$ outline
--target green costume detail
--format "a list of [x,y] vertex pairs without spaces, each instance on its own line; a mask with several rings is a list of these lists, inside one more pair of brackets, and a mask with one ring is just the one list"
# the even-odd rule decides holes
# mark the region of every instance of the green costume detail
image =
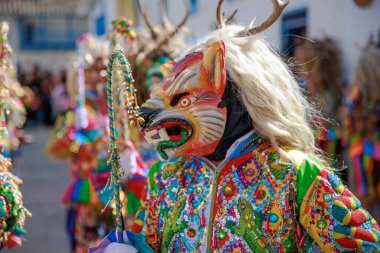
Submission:
[[158,143],[157,150],[160,155],[163,159],[167,159],[169,158],[168,156],[163,149],[166,148],[172,148],[182,146],[187,140],[187,133],[185,129],[183,127],[181,130],[181,139],[177,141],[173,141],[169,140],[162,141]]
[[227,221],[226,226],[232,233],[238,235],[243,238],[249,247],[253,252],[268,253],[273,252],[267,247],[265,247],[266,243],[263,238],[263,234],[261,230],[262,225],[262,221],[259,216],[255,215],[255,213],[251,205],[247,200],[243,198],[239,198],[238,203],[238,211],[240,215],[240,222],[239,227],[235,225],[232,221]]
[[284,173],[274,169],[271,169],[272,174],[276,179],[280,180],[284,180],[285,178],[285,177]]
[[181,214],[185,207],[187,198],[186,197],[182,197],[176,201],[171,213],[167,212],[164,213],[165,219],[165,225],[163,233],[163,240],[161,252],[168,252],[170,244],[175,235],[186,228],[187,224],[185,220],[182,220],[178,225],[178,220],[181,215]]
[[288,164],[282,164],[280,167],[278,164],[280,159],[278,154],[273,152],[271,153],[270,153],[268,162],[270,167],[270,170],[272,174],[277,180],[281,180],[281,181],[285,180],[285,179],[289,172],[290,171],[292,170],[292,166]]

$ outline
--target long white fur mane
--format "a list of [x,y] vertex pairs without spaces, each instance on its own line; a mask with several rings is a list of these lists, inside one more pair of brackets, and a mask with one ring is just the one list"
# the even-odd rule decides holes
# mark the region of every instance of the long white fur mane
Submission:
[[223,40],[226,47],[226,64],[227,72],[232,80],[238,87],[240,91],[240,98],[249,113],[253,123],[253,128],[263,136],[269,139],[274,147],[280,152],[285,154],[284,149],[293,149],[301,151],[312,156],[320,156],[320,151],[315,146],[315,140],[312,128],[312,120],[319,117],[319,112],[314,109],[307,101],[293,75],[288,67],[277,53],[261,38],[256,36],[244,37],[236,37],[237,32],[241,31],[245,27],[234,25],[227,25],[210,33],[201,39],[197,45],[188,51],[191,52],[200,50],[204,51],[211,44],[216,41]]

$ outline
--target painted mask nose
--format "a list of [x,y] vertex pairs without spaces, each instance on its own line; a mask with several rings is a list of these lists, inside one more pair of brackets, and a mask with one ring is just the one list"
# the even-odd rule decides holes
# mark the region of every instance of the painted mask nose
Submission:
[[159,113],[160,110],[158,109],[153,109],[145,107],[140,107],[138,115],[144,120],[140,122],[139,123],[140,128],[148,128],[150,124],[153,120],[155,116]]

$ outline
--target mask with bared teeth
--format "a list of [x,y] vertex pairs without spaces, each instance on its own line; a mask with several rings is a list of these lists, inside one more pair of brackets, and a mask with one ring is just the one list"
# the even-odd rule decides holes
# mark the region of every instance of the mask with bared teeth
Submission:
[[196,51],[186,56],[178,62],[166,64],[163,68],[163,72],[167,74],[160,84],[156,85],[152,90],[150,99],[140,107],[139,116],[144,119],[140,124],[140,128],[148,142],[153,144],[162,158],[167,159],[177,156],[206,156],[212,154],[215,150],[223,135],[226,123],[227,115],[227,109],[220,106],[226,83],[225,54],[225,47],[223,41],[218,41],[209,46],[203,51]]

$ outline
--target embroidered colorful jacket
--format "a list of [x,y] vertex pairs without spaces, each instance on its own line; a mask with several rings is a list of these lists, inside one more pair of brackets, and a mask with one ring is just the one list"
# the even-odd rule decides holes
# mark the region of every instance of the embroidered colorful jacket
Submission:
[[360,203],[340,181],[332,171],[300,152],[294,151],[287,152],[288,159],[284,158],[266,141],[255,133],[251,132],[236,142],[230,149],[225,160],[217,168],[205,158],[189,157],[181,157],[158,163],[152,168],[148,182],[149,191],[145,209],[145,217],[142,232],[146,237],[147,243],[157,252],[293,252],[298,249],[310,253],[316,242],[325,252],[379,252],[380,227],[368,212],[361,208]]

